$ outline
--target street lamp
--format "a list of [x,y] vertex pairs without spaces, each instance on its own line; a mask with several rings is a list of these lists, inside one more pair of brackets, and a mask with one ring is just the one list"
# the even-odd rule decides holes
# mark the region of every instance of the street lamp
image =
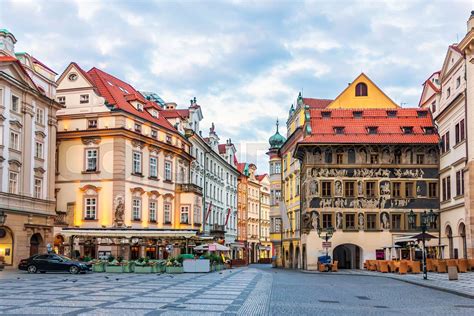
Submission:
[[0,226],[3,226],[5,224],[7,216],[4,211],[1,211],[0,214]]
[[[332,238],[334,232],[334,228],[331,226],[326,228],[325,231],[325,235],[323,236],[321,236],[323,232],[323,230],[320,225],[319,227],[318,225],[317,230],[318,236],[322,239],[324,239],[326,243],[327,242]],[[328,257],[328,247],[326,247],[326,257]]]
[[[426,281],[427,277],[426,258],[425,238],[425,234],[429,227],[435,223],[437,219],[437,214],[431,209],[430,212],[424,211],[421,215],[421,224],[420,228],[422,232],[422,242],[423,246],[422,257],[423,273],[423,277]],[[416,215],[412,209],[408,215],[408,221],[412,228],[416,228]]]

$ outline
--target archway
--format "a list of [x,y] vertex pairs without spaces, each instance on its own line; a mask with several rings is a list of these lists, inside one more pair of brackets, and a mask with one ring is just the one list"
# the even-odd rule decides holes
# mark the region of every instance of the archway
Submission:
[[465,225],[464,223],[460,223],[458,230],[461,238],[462,248],[463,254],[462,252],[462,257],[466,259],[467,259],[467,245],[466,232]]
[[300,251],[299,247],[296,247],[295,258],[295,267],[296,269],[300,269]]
[[64,255],[64,238],[62,235],[58,235],[55,237],[54,244],[54,251],[58,254]]
[[306,245],[303,245],[302,256],[302,269],[306,270],[307,269],[306,260]]
[[451,225],[447,225],[445,231],[445,233],[448,239],[449,257],[450,259],[454,258],[454,252],[453,239],[452,230],[450,226]]
[[289,265],[287,264],[289,259],[288,260],[289,256],[288,250],[285,250],[283,247],[283,260],[282,265],[283,263],[283,268],[285,268]]
[[0,227],[0,261],[4,261],[3,262],[8,265],[11,265],[13,261],[13,235],[11,231],[6,227]]
[[43,243],[43,239],[40,233],[36,233],[32,235],[30,239],[30,256],[32,256],[40,253],[40,248],[41,248]]
[[360,269],[361,267],[362,248],[356,245],[352,244],[341,244],[334,248],[333,253],[333,260],[338,262],[338,268],[343,269]]
[[293,264],[294,250],[293,245],[294,244],[290,243],[289,254],[289,268],[294,268]]

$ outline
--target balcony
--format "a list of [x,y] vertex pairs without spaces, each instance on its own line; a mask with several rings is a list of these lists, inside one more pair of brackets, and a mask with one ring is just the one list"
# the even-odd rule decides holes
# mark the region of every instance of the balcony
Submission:
[[67,219],[67,212],[61,211],[56,211],[56,215],[54,218],[54,225],[57,226],[68,226]]
[[226,232],[225,227],[225,225],[214,224],[212,225],[210,230],[211,234],[214,233],[224,233]]
[[202,196],[202,188],[194,184],[190,183],[185,183],[187,184],[176,184],[176,191],[179,193],[194,193],[198,194]]

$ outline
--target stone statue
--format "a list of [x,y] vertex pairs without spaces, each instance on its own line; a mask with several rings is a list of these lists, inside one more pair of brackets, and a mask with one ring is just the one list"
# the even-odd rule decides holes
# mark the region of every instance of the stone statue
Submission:
[[358,218],[358,222],[361,229],[365,228],[364,227],[364,215],[363,213],[359,213]]
[[383,229],[389,229],[390,227],[389,219],[388,214],[387,212],[382,212],[381,217],[381,225]]
[[363,183],[364,182],[360,181],[358,183],[358,194],[359,196],[363,196]]
[[343,227],[343,216],[341,212],[338,212],[336,215],[336,229],[342,229]]
[[309,233],[309,232],[312,228],[311,218],[309,214],[308,213],[304,213],[306,214],[303,214],[302,223],[303,221],[303,228],[305,232],[305,233]]
[[342,196],[342,183],[340,181],[336,181],[335,184],[335,195],[338,196]]
[[119,195],[116,199],[116,204],[114,218],[115,216],[114,220],[115,226],[120,227],[124,225],[125,205],[124,207],[123,198],[120,196]]
[[318,212],[312,212],[311,215],[311,219],[312,227],[313,229],[317,229],[319,226],[319,216]]
[[314,180],[310,182],[310,195],[316,195],[318,190],[318,182],[315,180]]

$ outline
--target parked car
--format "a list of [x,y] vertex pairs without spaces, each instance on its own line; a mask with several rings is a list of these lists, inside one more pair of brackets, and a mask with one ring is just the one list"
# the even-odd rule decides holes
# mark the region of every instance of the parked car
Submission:
[[91,265],[83,262],[76,261],[64,256],[55,254],[37,254],[39,255],[34,255],[27,259],[22,259],[19,264],[18,268],[29,273],[36,273],[39,271],[40,273],[51,272],[69,272],[72,274],[84,273],[91,270]]

